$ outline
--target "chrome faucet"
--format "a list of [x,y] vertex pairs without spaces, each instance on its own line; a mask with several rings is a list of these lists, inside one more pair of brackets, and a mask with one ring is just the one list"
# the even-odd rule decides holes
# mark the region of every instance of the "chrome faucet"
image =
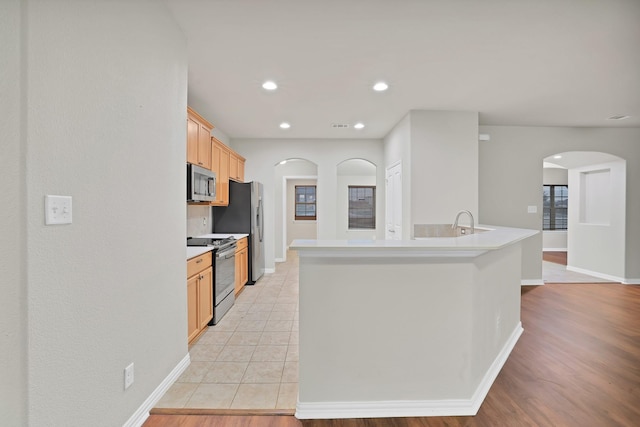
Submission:
[[474,234],[475,229],[474,228],[474,220],[473,216],[470,211],[466,210],[462,210],[457,213],[455,220],[452,226],[453,229],[457,229],[458,225],[459,218],[461,214],[466,214],[470,217],[470,222],[471,234]]

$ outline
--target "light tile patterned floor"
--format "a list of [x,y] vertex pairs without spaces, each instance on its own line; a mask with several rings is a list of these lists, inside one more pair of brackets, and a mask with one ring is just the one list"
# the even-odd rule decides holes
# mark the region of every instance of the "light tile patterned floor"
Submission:
[[157,404],[157,408],[244,409],[295,409],[298,385],[298,261],[296,252],[289,252],[287,262],[277,264],[276,273],[264,275],[254,286],[246,286],[233,307],[217,325],[210,327],[190,349],[191,364]]

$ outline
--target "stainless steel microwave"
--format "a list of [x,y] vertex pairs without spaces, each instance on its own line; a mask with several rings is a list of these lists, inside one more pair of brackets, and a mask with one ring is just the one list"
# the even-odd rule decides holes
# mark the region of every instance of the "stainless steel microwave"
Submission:
[[216,197],[216,176],[214,172],[196,165],[187,163],[187,201],[194,202],[206,202],[215,201]]

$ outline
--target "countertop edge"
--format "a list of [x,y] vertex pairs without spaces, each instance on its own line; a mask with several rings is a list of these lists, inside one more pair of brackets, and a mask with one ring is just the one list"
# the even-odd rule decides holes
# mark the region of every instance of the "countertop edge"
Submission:
[[482,226],[493,230],[471,235],[457,237],[427,238],[415,240],[294,240],[289,248],[298,251],[300,256],[325,257],[335,256],[348,257],[380,257],[385,256],[400,257],[476,257],[488,251],[495,250],[511,245],[538,234],[539,230],[483,225]]

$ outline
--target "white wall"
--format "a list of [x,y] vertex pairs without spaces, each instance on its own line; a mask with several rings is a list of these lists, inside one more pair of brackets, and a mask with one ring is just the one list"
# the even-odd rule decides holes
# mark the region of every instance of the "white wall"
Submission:
[[[300,248],[300,345],[299,400],[296,415],[301,418],[346,418],[441,415],[473,415],[522,330],[520,323],[520,242],[472,258],[422,257],[405,254],[401,258],[392,250],[368,251],[361,247],[332,257],[332,249]],[[395,298],[390,298],[392,288]]]
[[[96,1],[92,2],[31,0],[26,3],[26,26],[23,33],[26,94],[22,98],[24,169],[14,169],[9,184],[20,191],[27,187],[26,204],[18,203],[17,216],[25,218],[27,240],[20,239],[14,249],[27,258],[11,257],[21,267],[13,276],[28,295],[27,314],[19,319],[27,328],[17,347],[27,345],[28,423],[22,425],[108,426],[123,425],[186,355],[185,229],[186,211],[184,203],[187,84],[186,41],[163,3],[139,0],[126,2]],[[44,226],[44,196],[48,194],[73,195],[73,225]],[[123,368],[135,362],[135,383],[125,391],[123,385]],[[15,379],[25,365],[11,358],[7,369],[16,371]],[[11,233],[14,242],[25,233]],[[19,158],[13,145],[12,159]]]
[[572,270],[598,273],[619,280],[625,277],[625,221],[626,165],[624,161],[616,161],[607,163],[582,167],[569,170],[569,183],[572,193],[569,199],[569,208],[568,257],[567,268]]
[[27,320],[26,301],[27,296],[26,253],[26,225],[25,194],[26,154],[23,122],[25,105],[21,92],[24,87],[20,30],[24,28],[21,19],[21,8],[25,5],[19,0],[0,1],[0,103],[0,140],[2,144],[2,153],[0,157],[0,191],[7,204],[0,212],[0,234],[3,243],[0,247],[0,331],[0,415],[0,425],[17,426],[27,425]]
[[[567,230],[545,230],[543,233],[543,250],[550,251],[567,251]],[[543,168],[543,185],[568,185],[568,170],[564,168],[557,168]],[[571,198],[571,189],[569,193]]]
[[402,238],[407,239],[412,237],[414,223],[448,223],[453,221],[457,212],[464,209],[470,210],[477,220],[478,213],[478,112],[430,111],[412,110],[394,127],[384,139],[385,167],[389,167],[398,161],[402,162],[403,186],[402,194],[403,218]]
[[410,178],[412,187],[411,210],[411,224],[430,223],[452,223],[458,211],[469,209],[477,220],[478,204],[478,112],[420,111],[410,111],[411,174],[407,175],[403,170],[403,175]]
[[[491,140],[480,143],[480,201],[479,220],[484,223],[542,230],[542,198],[541,194],[542,170],[541,165],[544,158],[557,153],[571,151],[590,151],[610,153],[626,160],[627,169],[626,206],[625,277],[628,281],[640,281],[640,265],[637,261],[640,257],[640,211],[640,128],[591,128],[480,126],[480,132],[490,134]],[[542,282],[542,236],[538,235],[523,241],[523,279]],[[527,213],[527,205],[536,205],[539,211],[534,214]]]
[[[317,239],[317,225],[315,220],[295,220],[295,185],[316,185],[318,181],[307,179],[288,179],[287,182],[286,213],[286,243],[287,248],[294,239]],[[321,202],[317,201],[317,207]]]
[[[367,160],[378,166],[383,164],[383,146],[381,140],[371,139],[346,140],[336,139],[325,140],[315,139],[302,140],[296,139],[284,139],[280,140],[270,139],[232,139],[232,144],[236,151],[247,159],[245,167],[245,181],[255,180],[264,182],[265,223],[265,246],[266,268],[275,268],[276,236],[282,235],[282,227],[276,215],[277,203],[275,196],[276,188],[282,186],[282,181],[276,182],[275,166],[282,160],[293,158],[307,159],[317,165],[317,198],[323,202],[318,205],[318,239],[335,239],[337,235],[336,211],[337,165],[346,159],[359,158]],[[378,183],[384,183],[384,168],[377,167]],[[383,228],[379,228],[377,239],[383,239]]]

